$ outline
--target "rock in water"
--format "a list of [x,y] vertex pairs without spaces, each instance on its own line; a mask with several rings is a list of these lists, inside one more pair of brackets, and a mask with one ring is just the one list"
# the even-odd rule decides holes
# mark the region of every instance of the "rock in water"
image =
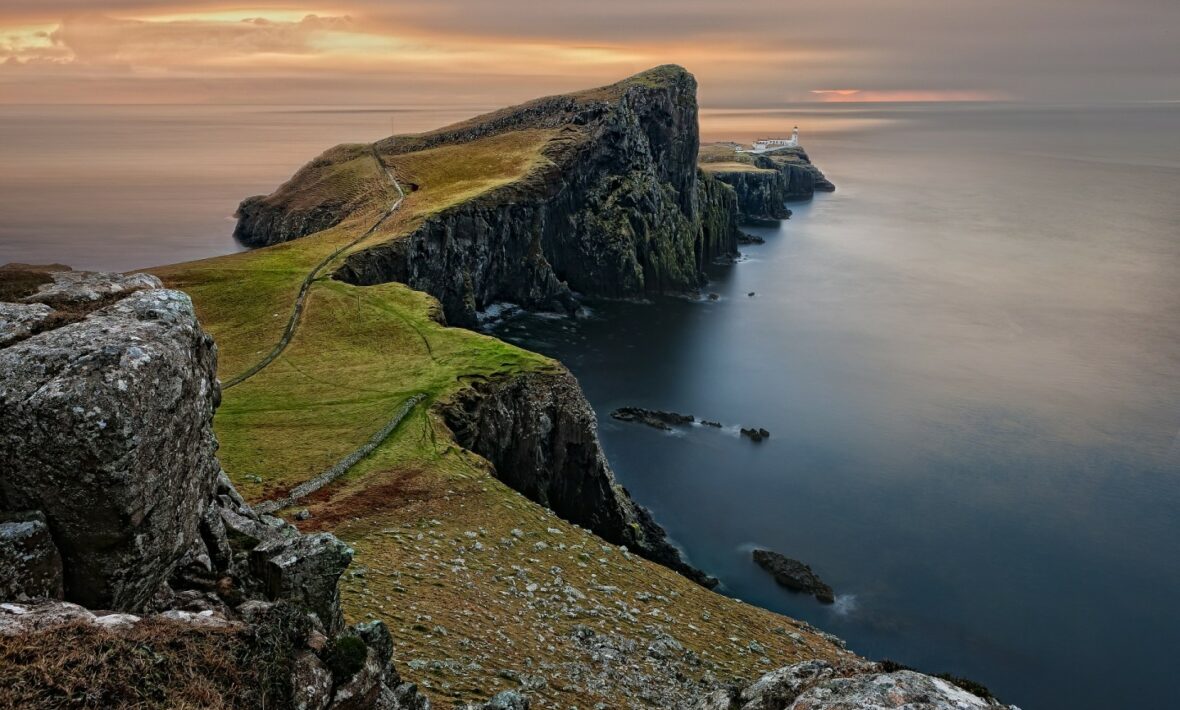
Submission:
[[775,552],[766,550],[753,550],[753,559],[761,567],[772,574],[779,584],[791,590],[814,595],[821,602],[829,604],[834,602],[833,590],[817,576],[808,565]]
[[666,431],[671,429],[671,425],[681,426],[695,422],[695,416],[657,410],[650,410],[637,407],[623,407],[612,411],[611,417],[620,421],[635,422]]
[[760,442],[770,437],[770,432],[763,428],[741,428],[740,433],[755,442]]
[[216,350],[212,340],[198,325],[190,298],[181,292],[162,289],[159,280],[143,275],[122,281],[100,273],[90,282],[84,272],[69,272],[69,279],[54,283],[33,297],[78,310],[134,288],[146,288],[95,310],[74,323],[39,333],[0,350],[0,446],[5,452],[5,474],[0,483],[0,509],[43,511],[65,566],[65,598],[93,608],[136,610],[144,606],[194,539],[204,497],[219,472],[211,423],[219,392],[215,376]]

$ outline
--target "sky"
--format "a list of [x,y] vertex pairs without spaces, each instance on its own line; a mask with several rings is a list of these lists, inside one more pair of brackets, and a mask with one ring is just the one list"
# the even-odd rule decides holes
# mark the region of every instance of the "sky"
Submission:
[[702,104],[709,107],[769,107],[792,101],[997,100],[1064,102],[1180,100],[1180,0],[678,0],[0,0],[0,103],[474,104],[500,103],[609,82],[659,64],[680,63],[699,77]]

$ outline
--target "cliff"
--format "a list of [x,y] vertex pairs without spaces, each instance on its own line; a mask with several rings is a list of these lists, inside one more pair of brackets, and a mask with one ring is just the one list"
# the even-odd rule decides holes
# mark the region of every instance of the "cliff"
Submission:
[[[396,280],[434,295],[442,304],[449,323],[474,325],[476,311],[496,301],[511,301],[532,309],[573,310],[573,292],[614,297],[697,289],[703,281],[701,262],[736,251],[736,233],[718,230],[716,191],[699,187],[696,81],[680,67],[664,66],[599,89],[539,99],[419,136],[394,136],[371,146],[418,202],[439,200],[408,233],[353,251],[336,272],[336,278],[362,286]],[[271,196],[250,198],[239,208],[238,238],[247,245],[267,245],[306,235],[340,222],[354,206],[366,180],[341,180],[360,149],[340,146],[311,162]],[[464,149],[470,161],[495,161],[488,148],[508,145],[528,159],[513,178],[461,201],[445,199],[452,176],[422,167],[439,149]]]
[[811,199],[816,192],[831,192],[836,188],[811,161],[803,148],[783,148],[763,154],[736,153],[732,143],[718,143],[702,147],[699,158],[701,169],[716,179],[732,186],[736,191],[741,222],[752,223],[783,219],[790,215],[790,210],[785,207],[787,202]]
[[459,445],[489,460],[501,481],[570,522],[586,528],[610,543],[623,545],[641,555],[677,571],[706,586],[716,586],[717,580],[686,564],[647,511],[636,504],[615,480],[599,444],[595,416],[574,377],[565,368],[474,383],[438,408]]

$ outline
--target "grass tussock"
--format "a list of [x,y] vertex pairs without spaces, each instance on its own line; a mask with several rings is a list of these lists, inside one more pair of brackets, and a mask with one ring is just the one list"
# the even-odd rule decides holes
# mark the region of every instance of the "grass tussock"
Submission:
[[0,637],[0,668],[4,669],[0,689],[0,708],[164,708],[175,709],[284,708],[290,701],[287,681],[300,631],[291,613],[282,613],[254,631],[196,627],[186,623],[162,619],[147,619],[129,627],[110,630],[85,622],[75,622],[47,630]]

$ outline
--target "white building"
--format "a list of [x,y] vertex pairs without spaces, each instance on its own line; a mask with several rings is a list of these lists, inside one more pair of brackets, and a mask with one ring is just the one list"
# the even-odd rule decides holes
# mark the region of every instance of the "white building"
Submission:
[[799,131],[797,125],[793,131],[792,136],[788,139],[775,139],[769,138],[756,140],[752,145],[752,149],[748,150],[738,149],[738,152],[757,153],[763,153],[783,148],[791,148],[798,147],[799,143],[798,135]]

